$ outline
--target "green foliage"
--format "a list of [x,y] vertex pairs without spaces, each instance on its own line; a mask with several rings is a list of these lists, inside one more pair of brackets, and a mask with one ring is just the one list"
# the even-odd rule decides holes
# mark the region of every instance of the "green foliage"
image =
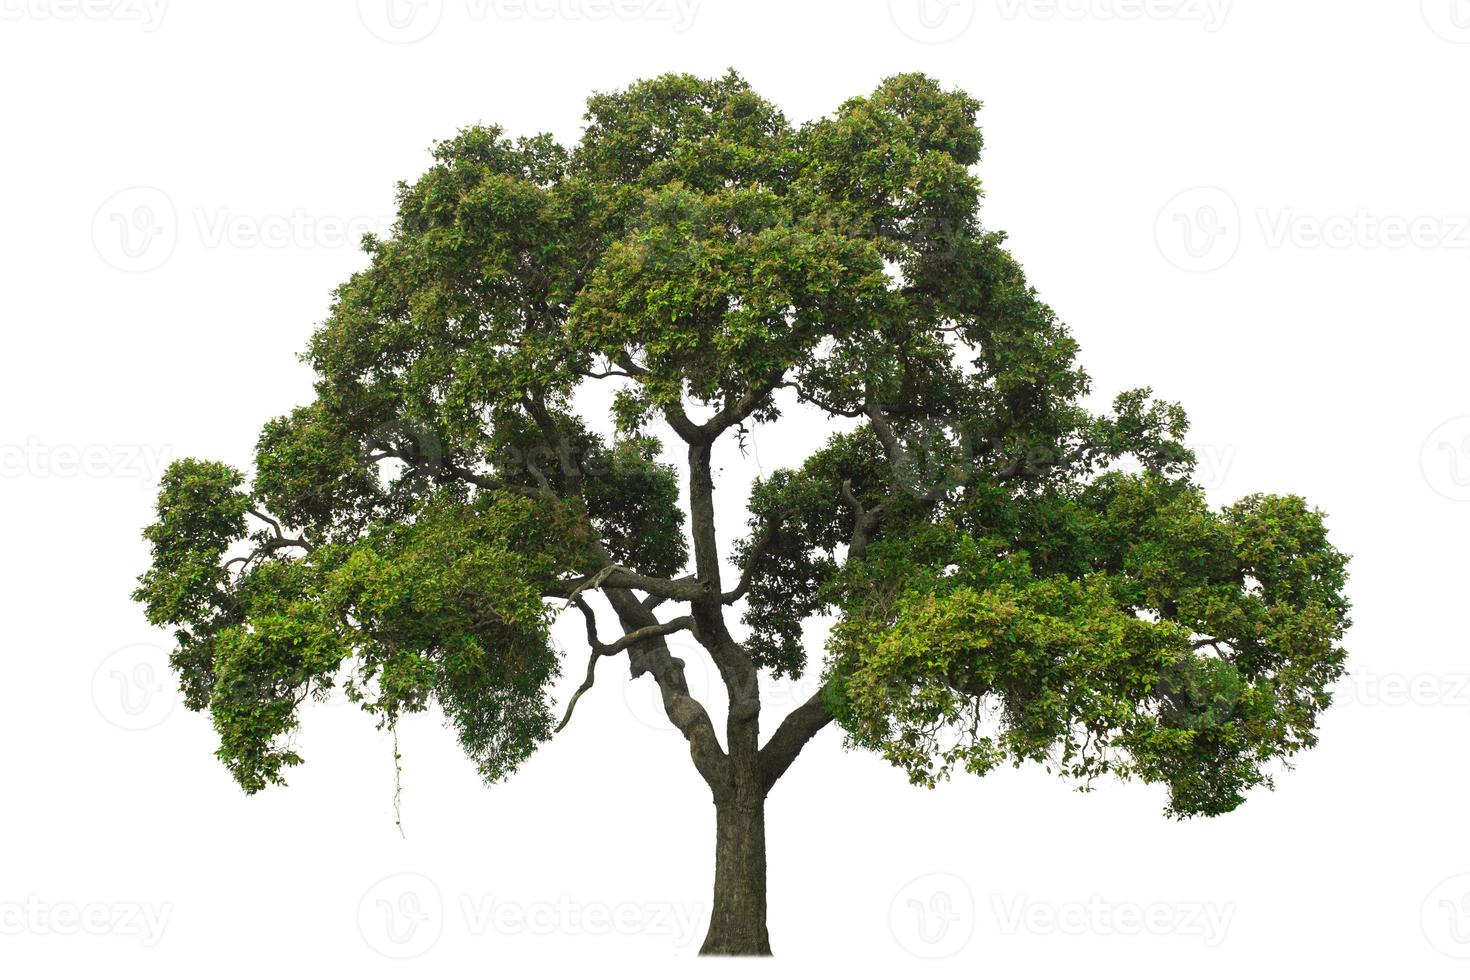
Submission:
[[223,464],[184,459],[171,464],[161,480],[158,498],[159,520],[143,532],[152,549],[153,565],[142,577],[136,599],[145,603],[150,620],[156,623],[192,623],[207,617],[222,598],[227,575],[221,567],[222,556],[245,532],[249,497],[239,489],[244,477],[236,470]]
[[544,689],[558,674],[558,660],[547,635],[551,615],[541,593],[559,569],[576,561],[567,544],[572,530],[554,510],[523,496],[492,492],[471,503],[440,494],[430,498],[413,523],[383,525],[350,549],[323,582],[322,602],[358,654],[357,669],[348,681],[349,696],[390,720],[402,713],[421,710],[436,698],[487,782],[511,773],[551,732],[550,705]]
[[[176,630],[174,661],[189,707],[212,713],[225,762],[248,792],[277,781],[302,758],[293,743],[302,702],[340,688],[385,723],[437,704],[488,781],[509,774],[551,733],[547,689],[559,669],[547,630],[571,583],[614,569],[665,582],[686,575],[690,555],[677,472],[648,428],[665,417],[729,418],[728,429],[777,424],[793,402],[825,411],[837,432],[801,465],[769,475],[751,488],[749,531],[730,557],[743,572],[744,654],[778,677],[808,670],[802,632],[817,614],[836,617],[823,669],[831,710],[853,744],[876,750],[921,783],[1030,759],[1085,783],[1105,772],[1167,784],[1177,815],[1223,813],[1314,737],[1315,722],[1343,665],[1345,559],[1328,543],[1321,516],[1295,497],[1258,496],[1215,512],[1191,483],[1184,411],[1142,389],[1121,393],[1105,413],[1083,407],[1092,389],[1069,330],[1038,297],[999,233],[980,227],[978,101],[917,74],[898,75],[818,121],[794,126],[734,72],[713,80],[671,74],[591,97],[579,146],[474,126],[435,146],[429,171],[399,188],[393,234],[363,241],[368,264],[341,286],[303,356],[316,372],[315,400],[263,427],[250,479],[226,465],[183,459],[165,474],[149,539],[154,558],[136,593],[151,621]],[[573,412],[574,395],[592,383],[614,385],[610,423],[601,433]]]
[[[1343,668],[1344,560],[1327,542],[1320,517],[1297,498],[1253,497],[1219,514],[1209,510],[1198,491],[1181,481],[1113,473],[1096,482],[1042,495],[1040,527],[998,526],[999,510],[955,514],[954,520],[902,541],[875,543],[870,558],[848,565],[841,601],[846,615],[830,640],[834,711],[855,742],[879,751],[920,783],[931,784],[958,766],[979,774],[1004,761],[1036,761],[1086,782],[1106,772],[1168,784],[1171,811],[1181,816],[1227,812],[1243,801],[1243,791],[1270,780],[1267,765],[1315,744],[1314,724]],[[1031,524],[1037,515],[1013,508],[1012,517]]]
[[[174,662],[190,708],[209,709],[222,743],[218,755],[248,792],[282,781],[283,770],[302,761],[292,743],[300,705],[310,696],[323,697],[341,682],[349,696],[389,725],[400,715],[440,703],[487,782],[507,776],[550,734],[551,716],[545,688],[558,674],[558,659],[548,640],[549,612],[541,594],[560,569],[585,567],[586,556],[578,553],[578,531],[559,506],[514,494],[486,493],[471,501],[443,491],[425,496],[411,522],[374,522],[356,541],[319,547],[303,557],[281,557],[258,546],[237,570],[220,568],[221,553],[244,536],[237,474],[205,470],[212,482],[189,481],[189,461],[173,467],[160,500],[160,521],[147,531],[157,554],[184,557],[146,572],[136,597],[147,602],[151,621],[180,625]],[[209,586],[211,594],[184,607],[174,598]],[[172,536],[176,531],[200,536],[194,549]],[[212,521],[222,523],[215,539],[204,536]]]
[[[676,470],[660,460],[661,443],[649,436],[615,438],[611,445],[573,416],[554,413],[553,424],[566,443],[570,465],[578,484],[577,491],[593,532],[616,563],[633,566],[654,575],[673,575],[687,560]],[[564,496],[573,491],[559,455],[539,426],[520,415],[506,413],[497,420],[489,450],[499,480],[533,494],[544,479],[555,495]]]

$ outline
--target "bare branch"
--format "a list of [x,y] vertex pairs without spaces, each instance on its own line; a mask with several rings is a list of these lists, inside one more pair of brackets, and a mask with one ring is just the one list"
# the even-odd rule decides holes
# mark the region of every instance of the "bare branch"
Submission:
[[283,548],[299,548],[309,554],[317,548],[304,533],[296,537],[290,537],[284,531],[280,522],[257,508],[248,507],[246,512],[269,526],[274,533],[268,537],[257,539],[257,545],[249,554],[233,558],[225,562],[222,567],[227,570],[238,563],[241,567],[241,574],[253,562]]
[[729,403],[702,426],[711,437],[716,436],[730,427],[743,421],[756,411],[769,395],[781,384],[785,374],[785,367],[772,371],[765,379],[738,398]]
[[634,376],[631,372],[623,370],[612,369],[608,369],[603,371],[597,371],[585,370],[577,372],[583,377],[590,379],[605,379],[614,377],[633,378]]
[[253,507],[249,507],[246,512],[272,527],[278,537],[284,536],[284,532],[280,523],[275,519]]
[[601,659],[602,654],[594,650],[589,658],[585,678],[583,682],[573,694],[569,701],[562,720],[554,729],[554,733],[559,733],[567,726],[577,703],[584,693],[593,687],[595,680],[595,670],[597,662]]
[[689,576],[674,580],[644,575],[620,565],[609,565],[590,576],[560,581],[558,590],[549,594],[570,599],[584,591],[601,589],[605,591],[613,589],[636,590],[661,599],[692,602],[707,599],[712,590],[708,586]]
[[775,387],[780,388],[790,388],[795,391],[799,400],[815,406],[832,416],[836,417],[857,418],[864,414],[861,410],[843,409],[824,401],[808,391],[803,389],[797,381],[783,381]]
[[864,406],[864,412],[868,417],[874,432],[882,445],[890,465],[897,466],[902,458],[902,449],[891,425],[880,407],[871,400],[866,400]]
[[579,596],[573,596],[568,605],[576,606],[583,614],[586,621],[587,639],[592,652],[589,658],[585,679],[570,699],[561,722],[554,731],[559,732],[567,726],[577,703],[583,695],[594,686],[596,665],[601,658],[615,655],[638,643],[668,635],[681,630],[692,629],[694,625],[692,617],[681,617],[666,623],[655,623],[633,630],[611,644],[603,643],[598,636],[595,611]]
[[764,554],[774,540],[787,515],[783,514],[764,524],[760,534],[750,547],[739,581],[734,589],[723,593],[721,599],[724,604],[732,604],[742,598],[748,591],[756,568]]
[[543,496],[554,496],[555,492],[546,476],[535,463],[531,457],[528,455],[524,462],[526,469],[534,478]]
[[613,359],[617,364],[631,376],[636,378],[645,376],[648,372],[646,368],[636,363],[628,352],[621,352]]
[[608,649],[607,645],[601,642],[598,635],[595,612],[579,595],[573,595],[568,601],[569,606],[574,605],[583,613],[586,623],[587,640],[590,648],[599,655],[603,655]]
[[616,654],[640,642],[657,637],[663,637],[679,631],[694,629],[695,622],[692,616],[683,616],[666,622],[649,625],[629,632],[606,648],[608,654]]

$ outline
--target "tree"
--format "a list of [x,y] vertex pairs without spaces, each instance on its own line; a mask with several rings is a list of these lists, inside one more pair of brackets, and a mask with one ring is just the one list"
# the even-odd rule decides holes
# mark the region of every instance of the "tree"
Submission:
[[[899,75],[815,123],[795,127],[733,72],[714,81],[672,74],[590,98],[583,140],[569,152],[547,135],[510,140],[496,127],[471,127],[433,148],[433,167],[399,192],[392,236],[363,241],[370,263],[341,286],[304,356],[316,371],[315,401],[263,427],[250,477],[225,463],[180,459],[164,475],[138,600],[178,638],[172,657],[188,707],[211,713],[223,762],[248,794],[277,783],[302,760],[289,742],[303,701],[339,688],[386,724],[438,704],[487,783],[506,777],[568,720],[602,659],[626,657],[633,677],[650,676],[716,806],[714,902],[704,953],[767,954],[764,799],[811,738],[830,722],[928,787],[952,773],[1035,761],[1084,786],[1103,773],[1165,784],[1172,816],[1224,814],[1315,738],[1314,725],[1343,669],[1345,557],[1329,544],[1321,515],[1295,496],[1254,496],[1214,511],[1192,481],[1184,411],[1138,389],[1093,412],[1072,336],[1029,286],[1000,235],[978,224],[979,103],[920,75]],[[712,447],[799,411],[821,412],[835,433],[801,465],[755,482],[733,548],[713,503]],[[558,725],[547,689],[560,672],[549,626],[567,609],[586,619],[587,674]],[[665,639],[683,631],[707,652],[729,695],[722,727],[694,697]],[[761,675],[794,677],[820,669],[821,691],[762,734]],[[616,388],[614,420],[600,432],[575,413],[574,394],[597,384]],[[816,616],[834,620],[820,666],[810,664],[801,631]]]

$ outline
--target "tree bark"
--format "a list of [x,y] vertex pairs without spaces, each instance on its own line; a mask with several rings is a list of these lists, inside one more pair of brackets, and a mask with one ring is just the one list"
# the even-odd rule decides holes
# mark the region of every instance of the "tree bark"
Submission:
[[700,950],[700,955],[742,955],[767,956],[771,954],[766,919],[766,859],[764,794],[756,791],[737,793],[733,798],[716,799],[715,885],[709,931]]

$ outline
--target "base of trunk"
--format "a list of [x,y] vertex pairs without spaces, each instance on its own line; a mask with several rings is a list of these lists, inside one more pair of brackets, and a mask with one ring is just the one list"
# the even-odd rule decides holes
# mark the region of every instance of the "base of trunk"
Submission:
[[772,956],[769,944],[764,939],[756,940],[750,937],[730,938],[720,938],[710,934],[706,939],[699,952],[700,956]]
[[714,897],[708,934],[700,950],[700,955],[734,955],[771,956],[766,920],[766,866],[763,799],[728,803],[717,803],[716,857]]

